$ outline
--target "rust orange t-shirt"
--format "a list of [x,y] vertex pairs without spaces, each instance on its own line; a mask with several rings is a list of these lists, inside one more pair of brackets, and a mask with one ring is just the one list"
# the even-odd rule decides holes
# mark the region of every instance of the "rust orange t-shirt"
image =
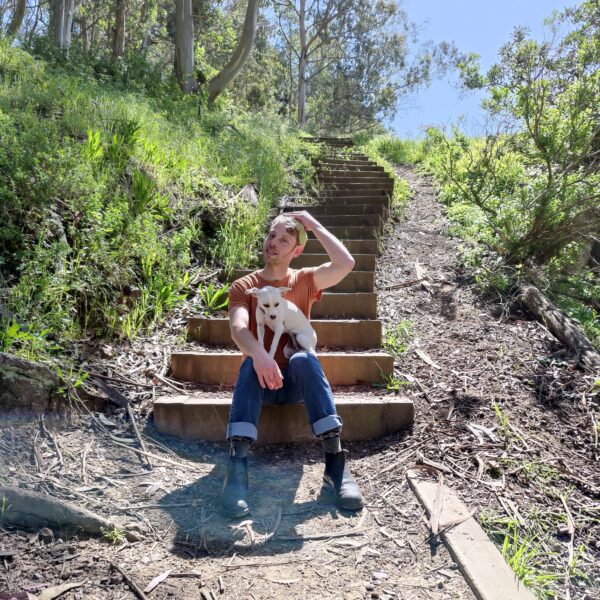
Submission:
[[[266,286],[279,287],[291,287],[291,291],[282,296],[293,303],[310,319],[310,312],[312,304],[320,299],[323,291],[316,288],[314,280],[314,272],[317,267],[296,269],[291,269],[289,275],[277,281],[264,279],[256,271],[234,281],[229,291],[229,310],[237,306],[246,307],[249,313],[249,328],[253,335],[257,338],[257,325],[256,318],[257,298],[252,295],[247,295],[245,291],[254,287],[261,288]],[[288,340],[288,335],[284,334],[281,338],[275,354],[275,359],[280,368],[287,367],[287,360],[282,352]],[[274,333],[269,327],[265,327],[265,336],[264,341],[266,351],[270,349]]]

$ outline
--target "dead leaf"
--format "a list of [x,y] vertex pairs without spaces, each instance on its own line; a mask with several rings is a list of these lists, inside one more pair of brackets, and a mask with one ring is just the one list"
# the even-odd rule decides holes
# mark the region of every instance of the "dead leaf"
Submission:
[[160,574],[150,581],[143,591],[144,593],[148,593],[155,589],[159,584],[167,579],[173,570],[174,569],[170,569]]

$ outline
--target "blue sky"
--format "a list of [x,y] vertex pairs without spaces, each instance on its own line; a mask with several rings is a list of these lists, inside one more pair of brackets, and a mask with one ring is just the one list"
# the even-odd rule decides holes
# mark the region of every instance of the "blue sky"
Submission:
[[[527,26],[535,38],[542,39],[544,35],[543,20],[554,11],[578,4],[575,0],[506,0],[500,1],[470,0],[405,0],[403,4],[411,20],[420,26],[420,40],[453,41],[461,51],[475,52],[481,56],[480,63],[484,69],[494,64],[499,47],[508,40],[515,26],[520,25]],[[476,93],[463,98],[456,86],[456,77],[449,76],[433,83],[430,87],[401,100],[398,113],[390,126],[400,137],[418,137],[422,127],[430,125],[443,126],[455,121],[461,114],[466,117],[464,125],[469,132],[476,132],[482,121],[482,113],[479,107],[481,95]]]

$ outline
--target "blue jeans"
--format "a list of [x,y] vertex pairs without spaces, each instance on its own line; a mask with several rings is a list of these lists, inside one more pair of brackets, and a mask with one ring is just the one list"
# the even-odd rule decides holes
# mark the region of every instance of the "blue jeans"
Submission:
[[342,427],[342,420],[336,413],[335,405],[331,389],[318,359],[313,353],[297,352],[290,358],[287,368],[282,369],[283,387],[277,390],[263,389],[260,385],[250,357],[246,358],[241,365],[233,396],[226,439],[236,436],[247,437],[254,441],[257,437],[257,427],[262,405],[292,404],[304,402],[310,424],[314,435],[318,436],[334,429]]

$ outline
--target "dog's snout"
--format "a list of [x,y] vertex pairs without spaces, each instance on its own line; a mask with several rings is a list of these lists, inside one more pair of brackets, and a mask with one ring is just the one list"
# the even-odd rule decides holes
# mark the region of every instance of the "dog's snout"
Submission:
[[269,315],[271,319],[276,319],[276,315]]

